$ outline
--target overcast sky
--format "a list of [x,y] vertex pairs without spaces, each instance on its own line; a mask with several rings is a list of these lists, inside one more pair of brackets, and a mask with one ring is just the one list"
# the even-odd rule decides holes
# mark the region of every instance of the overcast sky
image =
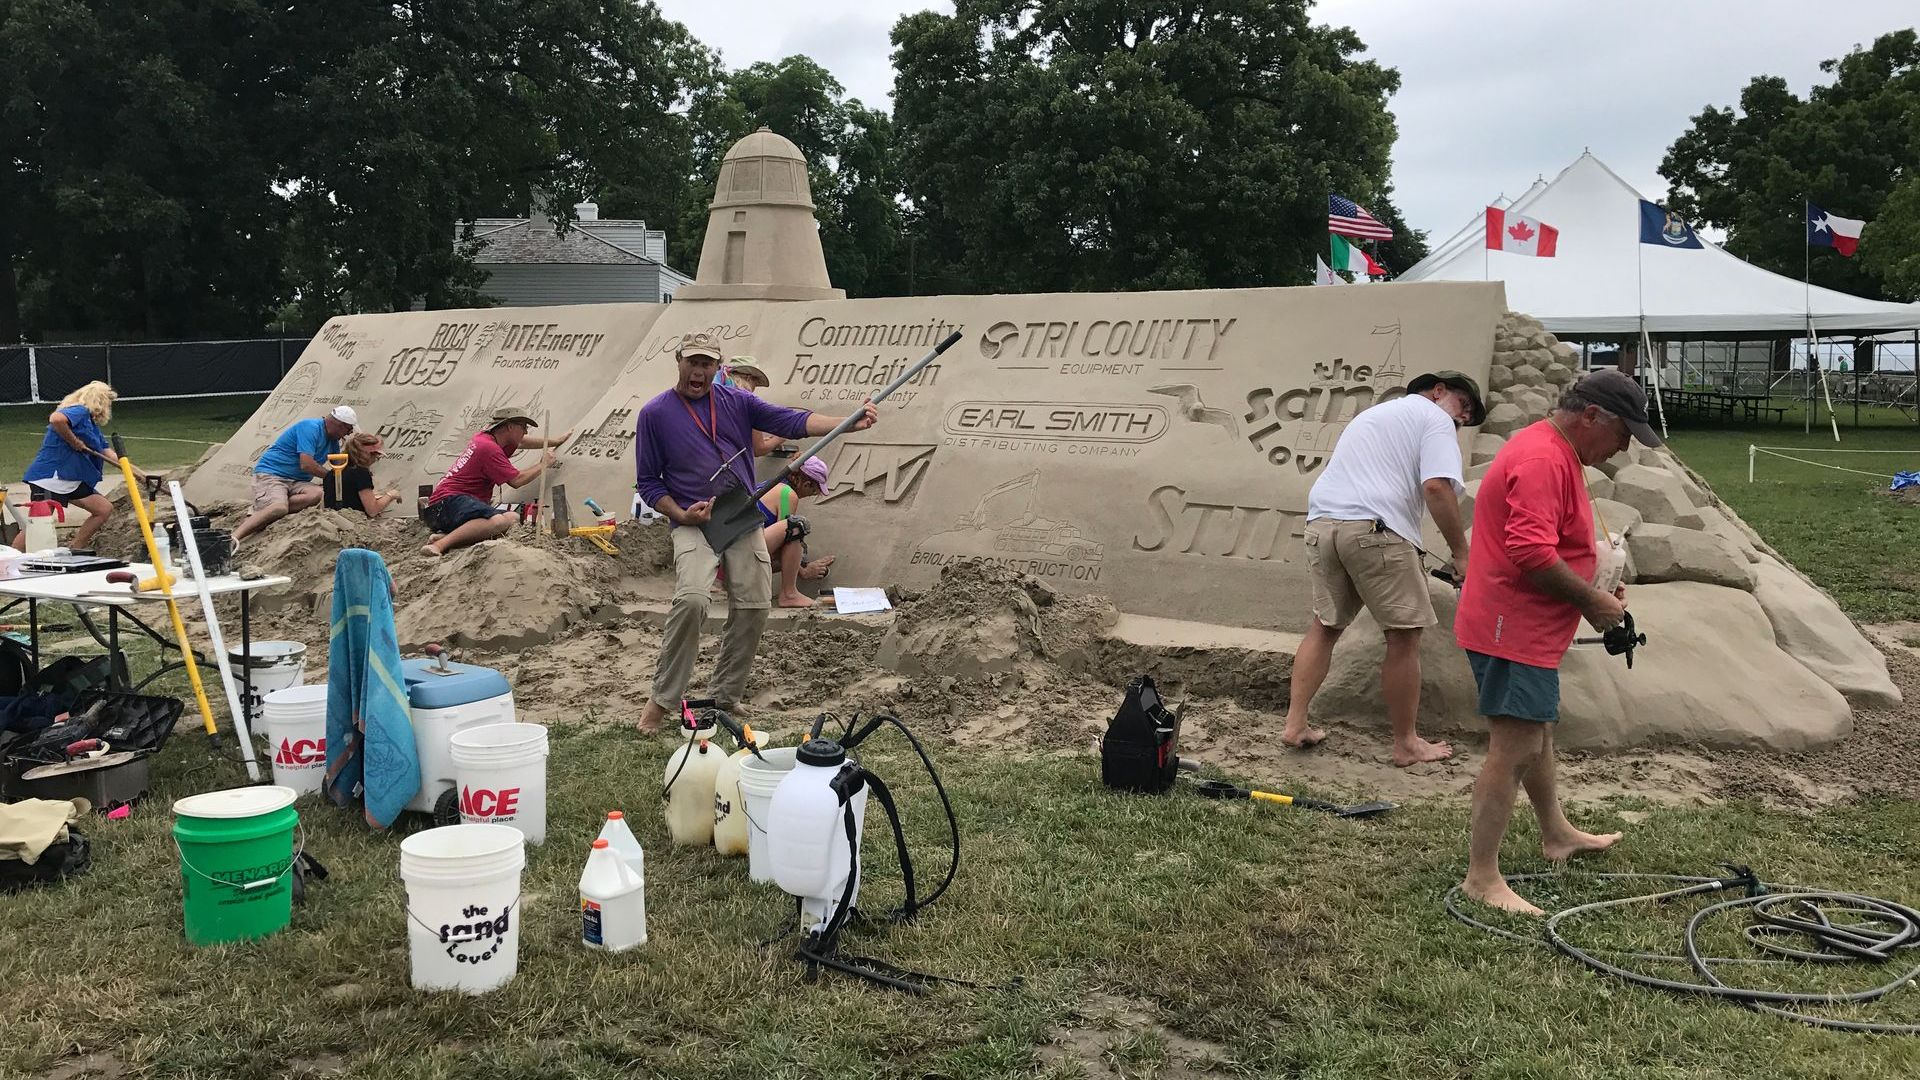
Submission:
[[[1887,31],[1920,23],[1920,7],[1911,0],[1841,0],[1819,5],[1783,0],[1618,0],[1603,4],[1530,0],[1320,0],[1315,20],[1352,26],[1377,60],[1400,71],[1403,87],[1390,103],[1400,126],[1393,157],[1396,200],[1411,223],[1440,241],[1470,221],[1491,198],[1522,193],[1537,175],[1553,176],[1588,148],[1653,199],[1666,191],[1657,169],[1667,147],[1705,105],[1732,105],[1752,75],[1782,75],[1799,95],[1823,77],[1817,65]],[[890,29],[900,13],[929,8],[950,12],[952,5],[924,0],[815,0],[803,6],[769,0],[661,0],[663,9],[736,67],[799,53],[811,56],[868,105],[891,100]]]

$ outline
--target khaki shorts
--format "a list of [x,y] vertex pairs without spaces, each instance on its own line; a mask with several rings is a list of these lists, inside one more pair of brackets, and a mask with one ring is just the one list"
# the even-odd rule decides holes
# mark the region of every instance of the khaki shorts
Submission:
[[1313,612],[1318,621],[1332,629],[1345,629],[1363,608],[1370,611],[1383,629],[1423,628],[1437,623],[1419,553],[1411,543],[1391,531],[1375,531],[1376,522],[1318,519],[1307,524],[1305,538],[1313,582]]
[[284,513],[288,510],[288,501],[291,496],[312,485],[312,480],[291,480],[280,477],[255,473],[252,479],[251,492],[251,510],[256,513],[276,509]]

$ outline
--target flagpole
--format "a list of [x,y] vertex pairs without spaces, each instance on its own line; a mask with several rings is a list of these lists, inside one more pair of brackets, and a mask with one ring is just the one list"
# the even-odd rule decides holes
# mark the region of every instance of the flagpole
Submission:
[[[1667,438],[1668,432],[1660,383],[1659,359],[1652,351],[1644,307],[1644,274],[1642,253],[1644,245],[1639,238],[1640,221],[1636,220],[1636,290],[1639,315],[1640,352],[1642,359],[1648,366],[1656,410],[1659,415],[1663,440]],[[1636,208],[1636,215],[1642,213]]]

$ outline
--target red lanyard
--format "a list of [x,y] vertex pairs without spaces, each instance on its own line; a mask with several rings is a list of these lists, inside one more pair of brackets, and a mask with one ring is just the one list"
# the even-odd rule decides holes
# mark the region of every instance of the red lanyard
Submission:
[[711,387],[708,394],[709,416],[709,425],[701,425],[697,413],[683,396],[679,398],[695,424],[717,449],[721,448],[717,436],[717,417]]

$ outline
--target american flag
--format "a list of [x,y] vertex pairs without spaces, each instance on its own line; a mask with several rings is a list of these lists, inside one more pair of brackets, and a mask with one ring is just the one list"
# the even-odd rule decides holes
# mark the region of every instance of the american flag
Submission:
[[1393,238],[1393,231],[1357,204],[1337,194],[1330,194],[1328,228],[1333,233],[1354,238],[1388,240]]

